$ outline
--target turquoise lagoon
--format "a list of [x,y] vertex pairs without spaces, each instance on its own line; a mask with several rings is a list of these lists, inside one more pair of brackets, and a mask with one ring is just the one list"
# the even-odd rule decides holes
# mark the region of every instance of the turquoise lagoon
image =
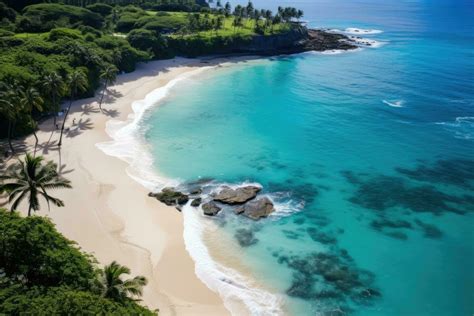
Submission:
[[[214,184],[226,183],[234,185],[250,182],[262,184],[265,193],[276,202],[278,212],[258,223],[239,217],[226,210],[214,219],[200,217],[195,209],[184,210],[185,220],[198,225],[216,225],[205,237],[224,254],[231,250],[237,252],[242,275],[226,275],[226,265],[217,268],[206,254],[197,226],[187,226],[187,246],[196,261],[198,275],[227,300],[241,298],[253,314],[331,315],[471,315],[474,311],[474,70],[473,3],[466,1],[307,1],[293,3],[305,10],[310,26],[336,29],[372,40],[372,46],[352,52],[309,53],[256,60],[214,68],[181,81],[172,88],[163,103],[148,110],[140,124],[140,134],[149,146],[154,169],[164,176],[184,183],[210,178]],[[274,7],[294,2],[255,0],[255,6]]]

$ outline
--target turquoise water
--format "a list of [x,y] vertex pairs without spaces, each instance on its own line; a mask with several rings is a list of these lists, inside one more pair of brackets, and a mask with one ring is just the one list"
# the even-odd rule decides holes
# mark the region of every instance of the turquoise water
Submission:
[[[474,6],[468,1],[307,1],[294,4],[304,8],[310,25],[341,29],[353,27],[380,30],[384,32],[363,36],[384,43],[379,47],[348,53],[328,55],[308,53],[295,56],[266,59],[211,70],[178,84],[164,103],[148,112],[142,125],[146,140],[151,146],[155,167],[167,177],[190,181],[202,178],[237,184],[247,181],[260,183],[277,204],[279,211],[276,215],[257,223],[224,212],[214,220],[222,224],[220,233],[232,236],[253,236],[250,242],[242,245],[242,258],[257,279],[284,297],[286,313],[297,315],[472,315],[474,308],[474,80]],[[278,6],[286,2],[262,0],[255,5]]]

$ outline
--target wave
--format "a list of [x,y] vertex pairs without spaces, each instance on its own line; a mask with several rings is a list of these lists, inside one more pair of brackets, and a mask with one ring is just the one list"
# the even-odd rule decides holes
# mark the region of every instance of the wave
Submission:
[[196,210],[188,204],[183,208],[184,224],[184,236],[186,248],[193,259],[195,263],[195,271],[197,275],[208,287],[216,292],[223,298],[225,307],[234,315],[242,315],[242,303],[251,315],[283,315],[281,306],[283,299],[252,284],[252,280],[248,279],[233,269],[224,266],[213,260],[206,246],[203,241],[203,235],[207,225],[212,225],[212,222],[204,218],[201,212],[196,212]]
[[357,49],[345,50],[337,50],[337,49],[321,51],[313,51],[302,53],[301,53],[302,55],[306,54],[319,55],[337,55],[349,53],[359,52],[363,49],[361,48],[355,48]]
[[164,86],[153,91],[146,96],[145,99],[136,101],[131,104],[133,113],[129,115],[126,121],[112,120],[107,121],[106,126],[106,133],[114,140],[96,144],[98,148],[108,155],[116,157],[127,162],[129,165],[127,172],[130,176],[150,190],[153,191],[159,190],[166,186],[177,186],[181,181],[174,180],[159,176],[153,171],[153,159],[146,145],[142,140],[140,133],[140,123],[146,111],[168,96],[169,92],[177,83],[186,79],[203,71],[214,67],[210,66],[200,68],[196,70],[188,72],[170,81]]
[[350,28],[347,28],[343,30],[337,29],[329,29],[326,31],[337,33],[341,33],[349,35],[373,35],[383,33],[383,31],[382,30],[372,29],[351,28]]
[[382,100],[383,103],[391,107],[401,108],[405,106],[404,105],[405,101],[403,100],[393,100],[395,101]]
[[[209,220],[199,220],[203,216],[188,204],[183,209],[185,246],[195,263],[195,271],[198,277],[211,289],[219,293],[226,307],[234,315],[239,315],[243,305],[252,315],[281,315],[282,298],[268,292],[253,285],[251,280],[232,269],[224,266],[213,260],[202,238],[205,227],[214,223]],[[132,103],[133,113],[129,115],[126,121],[110,120],[106,122],[106,131],[113,141],[99,143],[95,145],[106,154],[120,159],[128,163],[127,174],[133,179],[149,190],[156,192],[168,186],[174,187],[187,185],[178,179],[171,179],[158,175],[153,168],[153,159],[149,148],[143,140],[142,130],[140,124],[147,110],[155,106],[169,95],[170,90],[178,83],[204,71],[219,66],[207,66],[184,74],[170,81],[166,85],[151,92],[143,99]],[[209,191],[213,192],[224,184],[209,181]],[[248,183],[241,184],[225,184],[234,187],[251,184],[260,186],[260,184]],[[282,208],[277,205],[277,210]]]
[[362,34],[366,35],[379,34],[384,32],[382,30],[372,29],[368,29],[350,28],[346,28],[344,31],[344,33],[349,34]]
[[454,137],[459,139],[470,140],[474,140],[474,117],[468,116],[464,117],[456,117],[455,121],[449,122],[439,122],[434,124],[444,126],[446,130],[454,133]]
[[387,44],[387,42],[385,41],[379,41],[371,39],[364,38],[357,36],[349,36],[349,38],[351,41],[353,43],[359,46],[374,48],[379,48]]

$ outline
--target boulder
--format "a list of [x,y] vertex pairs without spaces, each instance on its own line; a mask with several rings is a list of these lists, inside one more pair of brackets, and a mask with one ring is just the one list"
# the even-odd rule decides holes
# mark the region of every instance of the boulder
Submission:
[[227,187],[223,187],[221,191],[214,196],[214,201],[222,202],[223,203],[232,205],[245,203],[250,200],[254,199],[261,190],[261,187],[251,186],[244,186],[246,187],[241,187],[234,189]]
[[205,215],[210,216],[214,216],[218,214],[221,210],[221,206],[220,208],[216,203],[211,201],[202,205],[202,208]]
[[196,207],[200,207],[198,206],[202,203],[202,199],[201,198],[197,198],[195,199],[191,202],[191,206]]
[[187,195],[175,190],[176,189],[170,188],[165,188],[159,193],[150,193],[148,196],[153,197],[169,206],[180,205],[184,205],[189,201],[189,197]]
[[266,217],[275,211],[274,205],[270,199],[266,197],[248,202],[244,205],[240,207],[238,207],[235,211],[236,214],[242,214],[254,220],[258,220],[258,219]]

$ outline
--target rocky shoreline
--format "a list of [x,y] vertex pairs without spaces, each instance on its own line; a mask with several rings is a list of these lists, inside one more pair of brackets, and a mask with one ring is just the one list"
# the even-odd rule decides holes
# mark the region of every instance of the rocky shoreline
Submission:
[[274,203],[267,196],[258,196],[263,188],[253,185],[246,185],[233,188],[228,186],[221,186],[216,189],[209,189],[209,185],[205,184],[202,187],[196,186],[186,189],[170,188],[164,188],[161,192],[153,193],[149,193],[149,197],[155,198],[161,202],[169,206],[175,206],[177,210],[182,211],[182,207],[191,201],[190,205],[196,209],[201,210],[204,215],[212,217],[218,215],[222,210],[230,208],[237,215],[241,215],[254,220],[265,218],[275,211]]
[[358,48],[354,40],[345,35],[324,30],[310,29],[301,26],[292,30],[287,33],[267,36],[254,36],[250,42],[235,48],[234,52],[244,54],[253,54],[267,56],[301,53],[309,51],[344,50],[350,50]]

